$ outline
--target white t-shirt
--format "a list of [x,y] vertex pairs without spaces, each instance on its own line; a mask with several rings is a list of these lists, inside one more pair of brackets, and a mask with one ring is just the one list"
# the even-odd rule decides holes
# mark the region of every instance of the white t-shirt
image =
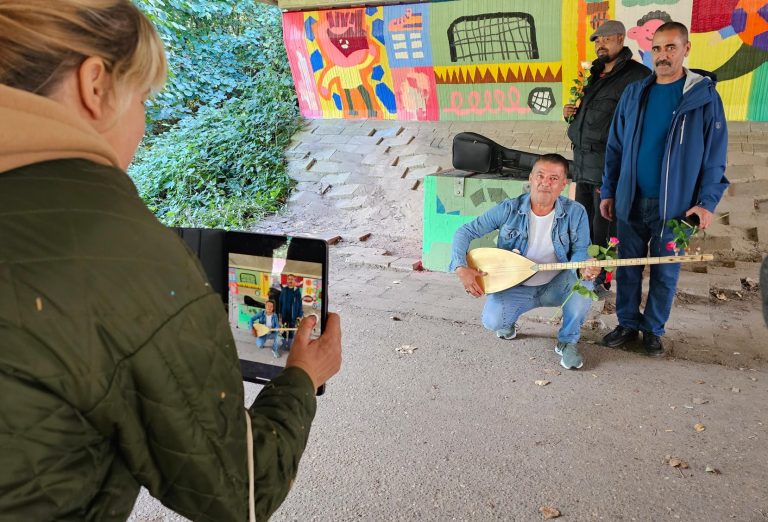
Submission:
[[[545,216],[538,216],[531,211],[529,213],[529,244],[526,256],[529,259],[537,263],[551,263],[558,262],[554,249],[552,238],[552,230],[554,219],[555,209]],[[521,284],[527,286],[539,286],[548,283],[558,275],[559,271],[542,271],[536,273],[529,279]]]

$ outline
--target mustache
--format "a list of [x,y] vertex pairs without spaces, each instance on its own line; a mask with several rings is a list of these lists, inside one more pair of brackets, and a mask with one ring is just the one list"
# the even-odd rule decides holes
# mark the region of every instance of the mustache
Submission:
[[670,66],[672,65],[671,62],[670,62],[666,60],[660,60],[656,62],[655,63],[656,66],[665,65]]
[[597,52],[603,51],[607,52],[609,51],[605,48],[599,48],[598,47]]

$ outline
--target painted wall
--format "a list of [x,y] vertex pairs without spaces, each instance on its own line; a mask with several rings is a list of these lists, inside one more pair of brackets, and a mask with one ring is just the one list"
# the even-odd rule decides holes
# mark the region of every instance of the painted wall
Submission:
[[562,108],[584,63],[596,57],[588,36],[606,19],[622,19],[627,29],[626,43],[639,61],[650,65],[648,36],[666,19],[684,22],[691,31],[692,50],[687,66],[715,71],[719,79],[718,86],[729,120],[768,121],[768,0],[455,0],[439,2],[284,13],[283,21],[285,42],[303,116],[310,118],[363,118],[466,121],[497,120],[561,120]]

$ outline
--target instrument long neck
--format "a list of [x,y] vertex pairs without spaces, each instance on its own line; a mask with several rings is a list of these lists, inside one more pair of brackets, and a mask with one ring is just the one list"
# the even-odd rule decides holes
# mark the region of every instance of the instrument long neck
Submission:
[[709,254],[691,255],[620,259],[604,260],[590,260],[578,262],[552,263],[544,263],[535,265],[531,268],[535,271],[561,270],[594,267],[605,267],[630,266],[660,264],[697,262],[710,261],[714,259],[714,255]]

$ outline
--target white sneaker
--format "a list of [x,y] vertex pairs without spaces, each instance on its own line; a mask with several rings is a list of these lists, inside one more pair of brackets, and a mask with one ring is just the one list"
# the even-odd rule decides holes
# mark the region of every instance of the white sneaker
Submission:
[[510,340],[516,338],[518,326],[516,322],[511,329],[505,330],[497,330],[496,333],[497,337],[501,339]]

